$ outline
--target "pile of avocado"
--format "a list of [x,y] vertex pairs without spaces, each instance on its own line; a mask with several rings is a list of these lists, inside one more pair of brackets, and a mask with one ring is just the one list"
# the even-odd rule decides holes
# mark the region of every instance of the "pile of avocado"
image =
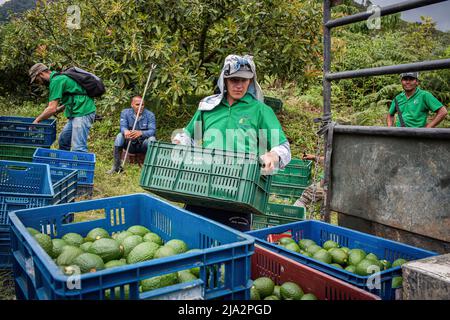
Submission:
[[[386,270],[395,267],[400,266],[408,261],[404,259],[398,259],[392,262],[385,260],[381,260],[373,253],[367,253],[363,250],[358,248],[352,249],[345,247],[340,247],[339,244],[331,240],[324,242],[322,248],[310,239],[301,239],[298,243],[293,239],[289,237],[283,237],[277,243],[288,250],[293,251],[330,265],[336,268],[343,269],[349,272],[362,276],[367,276],[373,273]],[[402,284],[402,277],[394,277],[392,283],[392,288],[399,288]]]
[[297,284],[293,282],[285,282],[280,286],[276,285],[271,278],[267,277],[259,277],[253,281],[253,285],[250,291],[250,299],[253,300],[317,300],[317,298],[314,294],[310,293],[305,294],[302,288]]
[[[188,250],[188,246],[183,240],[173,239],[164,243],[161,237],[144,226],[134,225],[124,231],[110,235],[104,228],[94,228],[84,237],[76,233],[67,233],[61,238],[52,238],[32,228],[27,228],[29,232],[46,252],[60,268],[61,272],[66,275],[89,273],[107,269],[175,255],[199,250],[197,249]],[[140,284],[140,291],[143,292],[179,283],[189,282],[199,278],[199,267],[142,280]],[[126,297],[128,296],[128,286],[124,286]],[[107,291],[106,297],[110,296]]]

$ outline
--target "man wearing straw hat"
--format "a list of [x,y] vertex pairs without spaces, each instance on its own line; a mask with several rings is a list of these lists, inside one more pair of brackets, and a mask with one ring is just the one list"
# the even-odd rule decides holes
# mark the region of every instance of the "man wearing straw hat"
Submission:
[[49,102],[47,108],[35,119],[33,123],[38,123],[64,110],[64,115],[68,118],[68,122],[63,129],[58,140],[60,150],[69,150],[81,152],[88,152],[87,141],[90,129],[95,119],[96,106],[93,98],[89,97],[83,87],[70,77],[50,70],[47,66],[41,63],[37,63],[30,68],[29,75],[31,79],[31,84],[35,82],[40,85],[44,85],[49,87]]

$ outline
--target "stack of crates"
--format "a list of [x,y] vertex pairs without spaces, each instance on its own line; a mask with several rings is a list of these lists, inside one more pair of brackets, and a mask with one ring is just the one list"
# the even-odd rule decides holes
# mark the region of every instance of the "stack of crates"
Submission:
[[55,169],[45,164],[38,164],[23,162],[17,162],[0,160],[0,269],[7,269],[11,267],[11,248],[9,231],[10,223],[8,217],[8,213],[16,210],[74,202],[77,188],[77,171],[69,169]]
[[253,215],[252,229],[259,229],[298,221],[305,219],[305,208],[293,206],[294,202],[300,197],[306,188],[311,182],[311,171],[312,161],[308,160],[292,159],[290,163],[283,169],[278,171],[272,178],[271,184],[269,188],[269,198],[264,215]]
[[37,148],[33,155],[33,163],[44,163],[49,165],[54,168],[64,168],[76,170],[78,171],[78,187],[77,196],[85,195],[92,196],[94,183],[94,176],[96,157],[94,153],[89,153],[69,151],[40,148]]

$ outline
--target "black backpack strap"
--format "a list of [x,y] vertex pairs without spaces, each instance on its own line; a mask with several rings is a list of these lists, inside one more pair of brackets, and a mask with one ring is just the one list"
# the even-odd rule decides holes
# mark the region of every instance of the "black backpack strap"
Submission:
[[395,107],[397,114],[398,112],[399,119],[401,126],[402,127],[406,127],[404,122],[403,119],[402,114],[399,108],[398,102],[397,101],[395,97],[394,99]]

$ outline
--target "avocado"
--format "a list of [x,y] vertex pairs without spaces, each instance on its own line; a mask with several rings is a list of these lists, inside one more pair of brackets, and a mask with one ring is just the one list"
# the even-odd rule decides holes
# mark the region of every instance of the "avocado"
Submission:
[[261,300],[258,290],[253,286],[252,286],[250,290],[250,300]]
[[110,238],[109,234],[105,229],[101,228],[95,228],[90,231],[89,232],[85,238],[85,242],[93,242],[100,239],[105,238]]
[[300,248],[297,243],[293,242],[291,243],[289,243],[284,246],[287,250],[293,251],[299,253],[300,253]]
[[127,231],[132,233],[133,234],[138,235],[142,237],[146,236],[144,235],[146,234],[150,232],[151,231],[147,228],[143,226],[139,225],[134,225],[134,226],[129,227]]
[[154,259],[162,258],[172,256],[177,254],[177,252],[172,247],[165,245],[159,248],[158,249],[155,254]]
[[260,295],[261,299],[263,299],[273,294],[274,289],[275,285],[271,278],[265,277],[259,277],[253,281],[253,285],[258,291]]
[[339,246],[339,244],[331,240],[326,241],[323,245],[323,249],[328,250],[329,250],[333,248],[338,248]]
[[48,255],[52,258],[57,258],[54,256],[53,249],[53,244],[52,239],[48,235],[40,233],[38,233],[33,236],[38,243]]
[[156,252],[159,247],[156,243],[150,242],[142,242],[134,248],[130,252],[127,257],[127,262],[128,264],[132,264],[153,259],[154,256]]
[[367,276],[373,273],[379,272],[380,270],[379,266],[373,260],[367,259],[362,259],[364,260],[360,261],[356,267],[356,274],[360,275],[361,276]]
[[172,274],[168,274],[154,277],[146,279],[141,281],[142,292],[150,291],[156,289],[176,284],[178,282],[178,278],[177,273],[170,273]]
[[58,266],[68,266],[72,265],[75,258],[76,258],[83,253],[84,253],[83,250],[75,246],[65,246],[61,253],[58,257],[56,262]]
[[112,260],[105,263],[105,269],[113,268],[115,267],[127,265],[125,264],[127,263],[122,260]]
[[282,284],[280,288],[280,292],[282,299],[287,300],[300,300],[304,294],[303,290],[300,286],[293,282],[286,282]]
[[105,263],[112,260],[117,260],[121,258],[123,254],[123,246],[119,245],[115,240],[108,238],[102,238],[95,241],[89,249],[88,252],[96,255],[100,256]]
[[161,246],[163,245],[163,241],[159,235],[155,233],[151,232],[148,233],[143,236],[143,241],[146,241],[153,242]]
[[58,257],[62,252],[64,247],[68,245],[67,244],[64,240],[60,239],[52,239],[53,249],[53,253],[54,257]]
[[304,250],[307,250],[308,247],[312,245],[316,245],[316,244],[313,240],[309,239],[303,239],[301,240],[300,240],[298,244],[299,244],[300,248]]
[[188,247],[186,243],[184,241],[177,239],[172,239],[165,244],[165,246],[169,246],[173,248],[177,253],[178,254],[184,253],[184,252],[188,251]]
[[83,273],[94,272],[99,271],[105,269],[105,266],[103,261],[101,257],[97,255],[90,253],[83,253],[77,257],[73,260],[73,264],[79,267],[82,274]]
[[67,233],[61,238],[69,245],[79,247],[84,242],[84,238],[80,235],[76,233]]
[[188,270],[185,270],[177,272],[177,275],[178,283],[183,283],[192,281],[197,280],[197,277],[194,275]]
[[132,235],[130,236],[129,236],[122,241],[122,244],[124,252],[124,256],[127,257],[132,250],[138,245],[143,242],[143,238],[141,236],[137,235]]
[[366,255],[364,251],[360,249],[351,249],[348,256],[348,263],[351,265],[357,266],[365,257]]
[[315,259],[328,264],[332,263],[332,257],[330,253],[324,249],[322,249],[318,251],[313,255],[313,259]]
[[120,233],[119,233],[116,238],[115,240],[120,244],[122,244],[124,239],[126,239],[128,237],[133,235],[134,234],[128,231],[124,231]]

